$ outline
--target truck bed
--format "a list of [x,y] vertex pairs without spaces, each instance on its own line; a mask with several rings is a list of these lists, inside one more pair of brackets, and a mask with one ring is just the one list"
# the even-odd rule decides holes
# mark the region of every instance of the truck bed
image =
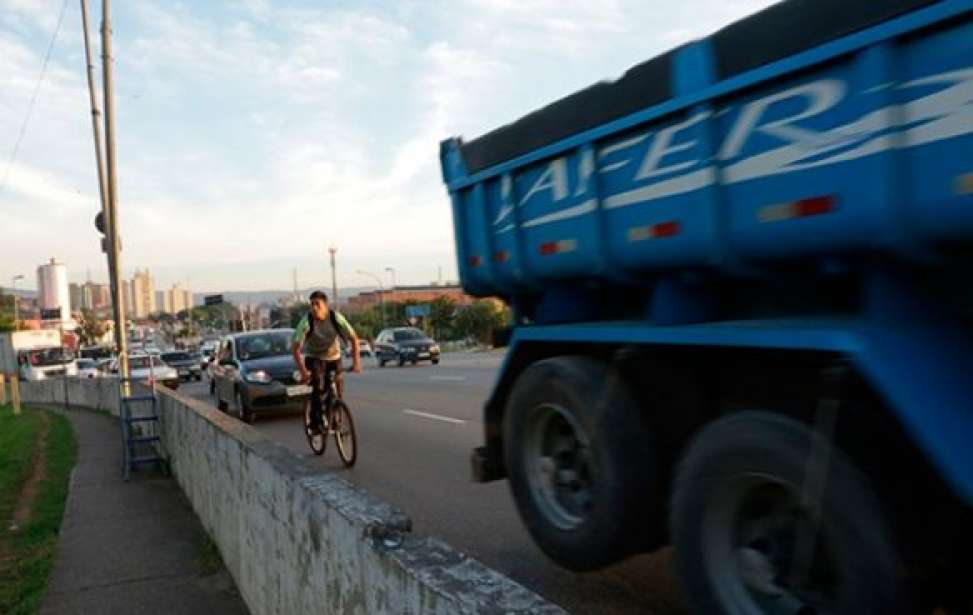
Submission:
[[510,298],[581,280],[618,285],[649,285],[662,274],[678,271],[708,271],[732,277],[796,262],[831,268],[875,253],[918,262],[963,258],[973,236],[973,0],[885,0],[790,0],[634,68],[616,82],[596,85],[469,143],[452,138],[441,145],[443,172],[451,197],[461,278],[468,292]]

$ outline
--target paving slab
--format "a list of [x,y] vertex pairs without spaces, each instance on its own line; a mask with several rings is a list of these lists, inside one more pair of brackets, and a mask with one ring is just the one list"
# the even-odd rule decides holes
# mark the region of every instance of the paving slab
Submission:
[[82,410],[64,412],[73,425],[79,448],[77,464],[73,473],[54,566],[40,613],[54,615],[81,613],[175,615],[202,613],[209,615],[244,614],[248,612],[229,574],[223,568],[216,572],[207,571],[202,560],[206,535],[185,497],[174,480],[161,475],[156,468],[146,467],[134,473],[131,482],[123,481],[120,468],[121,444],[117,419],[106,414]]

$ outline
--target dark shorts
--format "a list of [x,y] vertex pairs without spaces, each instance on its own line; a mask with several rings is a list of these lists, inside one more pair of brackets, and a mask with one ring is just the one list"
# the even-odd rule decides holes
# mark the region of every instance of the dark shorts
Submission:
[[312,399],[316,401],[320,399],[322,394],[327,391],[332,380],[336,381],[340,395],[341,394],[343,366],[341,360],[329,361],[322,360],[315,357],[305,357],[305,366],[311,372]]

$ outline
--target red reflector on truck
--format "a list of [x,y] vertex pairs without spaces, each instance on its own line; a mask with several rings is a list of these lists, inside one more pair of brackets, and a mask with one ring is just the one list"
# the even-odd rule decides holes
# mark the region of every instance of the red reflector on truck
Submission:
[[509,253],[506,251],[498,251],[494,253],[494,261],[498,263],[506,263],[509,259]]
[[826,195],[799,200],[794,202],[770,205],[760,209],[757,216],[761,222],[773,222],[813,216],[834,212],[837,199],[831,195]]
[[627,237],[629,242],[641,241],[651,239],[672,237],[678,235],[681,230],[680,222],[669,221],[648,226],[633,227],[628,230]]
[[481,263],[481,258],[478,256],[470,256],[467,261],[469,266],[474,268],[479,266]]
[[829,213],[834,210],[835,200],[834,196],[822,196],[813,198],[805,199],[798,201],[794,206],[796,213],[796,217],[804,217]]
[[539,250],[539,255],[551,255],[569,252],[571,252],[577,249],[577,241],[574,239],[566,239],[562,240],[540,243]]

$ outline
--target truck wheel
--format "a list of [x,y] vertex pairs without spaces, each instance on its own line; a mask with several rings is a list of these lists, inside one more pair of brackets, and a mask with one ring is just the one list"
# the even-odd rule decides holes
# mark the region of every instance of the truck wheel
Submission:
[[626,384],[603,363],[584,357],[561,357],[535,362],[518,379],[506,406],[504,430],[505,458],[510,485],[522,519],[535,541],[546,554],[561,565],[576,571],[594,570],[661,544],[665,521],[652,438],[638,405],[633,401]]
[[398,359],[398,365],[399,367],[403,367],[405,365],[405,361],[406,361],[404,357],[400,355]]
[[[671,534],[676,553],[676,567],[692,612],[720,614],[783,613],[886,614],[911,612],[892,533],[866,477],[840,452],[798,421],[765,412],[745,412],[717,420],[702,430],[692,443],[677,472],[670,517]],[[812,447],[829,452],[819,506],[809,506],[803,493]]]

